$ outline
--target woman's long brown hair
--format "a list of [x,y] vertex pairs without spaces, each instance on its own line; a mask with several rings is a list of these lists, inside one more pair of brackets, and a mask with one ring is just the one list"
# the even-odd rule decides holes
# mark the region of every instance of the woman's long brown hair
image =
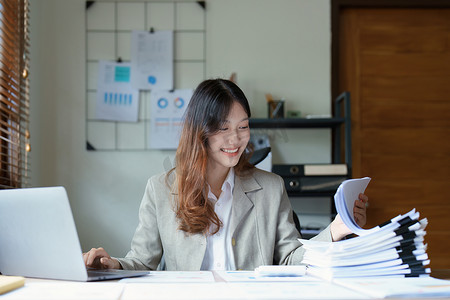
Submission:
[[[250,118],[250,110],[248,102],[242,90],[231,81],[222,79],[210,79],[202,82],[195,90],[187,108],[184,118],[184,123],[175,158],[176,164],[175,168],[170,171],[167,176],[175,170],[176,176],[175,188],[178,195],[177,200],[176,214],[179,221],[179,229],[188,233],[210,233],[215,235],[223,224],[215,213],[213,204],[208,199],[208,186],[206,178],[208,137],[217,132],[227,117],[235,100],[242,106]],[[239,175],[253,167],[248,160],[252,152],[244,151],[238,163],[234,168],[236,174]]]

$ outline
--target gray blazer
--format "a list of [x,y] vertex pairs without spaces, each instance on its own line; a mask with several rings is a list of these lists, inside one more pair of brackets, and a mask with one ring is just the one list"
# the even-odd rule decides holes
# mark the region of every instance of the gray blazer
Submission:
[[[275,174],[255,169],[245,176],[235,176],[235,182],[233,194],[232,212],[230,228],[236,268],[242,270],[252,270],[261,265],[301,264],[304,252],[301,243],[297,240],[300,236],[294,224],[290,202],[287,196],[282,178]],[[205,253],[206,245],[206,237],[202,234],[188,234],[183,231],[178,230],[178,223],[174,210],[177,195],[167,186],[164,174],[151,177],[148,181],[139,211],[139,223],[131,243],[131,249],[125,258],[117,258],[124,269],[146,269],[155,270],[160,262],[163,252],[167,270],[177,270],[181,271],[200,270]],[[313,239],[331,242],[331,235],[329,226]],[[169,185],[173,182],[174,178],[170,178]]]

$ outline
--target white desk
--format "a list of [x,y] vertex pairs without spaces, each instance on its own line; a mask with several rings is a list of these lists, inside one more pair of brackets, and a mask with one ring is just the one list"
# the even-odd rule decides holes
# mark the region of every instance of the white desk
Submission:
[[[316,299],[370,299],[372,298],[332,283],[313,278],[287,278],[283,281],[278,279],[272,281],[268,279],[258,280],[253,279],[242,271],[232,275],[236,278],[229,277],[225,280],[219,272],[207,272],[210,276],[197,276],[196,272],[182,272],[185,274],[155,272],[154,278],[135,278],[140,280],[128,279],[124,281],[108,281],[88,283],[28,278],[24,287],[0,296],[0,300],[22,299],[69,300],[100,299],[113,300],[160,299],[189,299],[193,300],[212,299]],[[450,299],[450,292],[447,298]]]

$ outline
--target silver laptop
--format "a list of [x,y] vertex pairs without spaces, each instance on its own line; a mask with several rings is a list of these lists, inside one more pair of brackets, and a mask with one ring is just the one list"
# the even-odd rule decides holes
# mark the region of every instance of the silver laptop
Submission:
[[4,275],[17,275],[29,277],[81,281],[89,281],[115,279],[145,275],[150,272],[119,270],[86,270],[78,237],[67,194],[63,187],[45,187],[43,188],[35,188],[0,190],[0,272]]

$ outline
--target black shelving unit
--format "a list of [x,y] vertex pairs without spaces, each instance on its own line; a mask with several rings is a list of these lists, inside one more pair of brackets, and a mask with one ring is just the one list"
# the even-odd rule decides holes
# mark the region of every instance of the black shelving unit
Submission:
[[277,119],[255,118],[250,118],[250,124],[251,128],[292,128],[296,129],[303,128],[324,128],[337,127],[345,122],[345,118],[313,118],[309,119],[305,118],[291,118]]
[[[347,166],[347,178],[351,178],[352,169],[351,154],[351,127],[350,92],[342,92],[334,101],[333,105],[334,117],[330,118],[291,118],[277,119],[255,118],[250,118],[250,127],[253,129],[276,129],[280,128],[289,129],[311,129],[315,128],[319,129],[328,128],[332,130],[333,143],[332,154],[332,163],[340,164],[345,163]],[[289,197],[331,197],[332,216],[336,214],[333,198],[335,192],[318,192],[310,191],[306,192],[302,191],[288,191]],[[342,141],[344,148],[344,155],[342,155]],[[312,236],[312,235],[306,237],[308,238]]]
[[[252,129],[275,129],[279,128],[294,129],[328,128],[332,129],[333,141],[333,163],[343,163],[347,164],[349,176],[351,175],[351,169],[352,165],[351,160],[351,126],[350,103],[350,92],[344,92],[336,98],[334,102],[334,113],[335,117],[329,118],[313,118],[309,119],[305,118],[288,118],[278,119],[256,118],[251,118],[249,123]],[[342,130],[344,134],[345,157],[342,161],[341,144]]]

